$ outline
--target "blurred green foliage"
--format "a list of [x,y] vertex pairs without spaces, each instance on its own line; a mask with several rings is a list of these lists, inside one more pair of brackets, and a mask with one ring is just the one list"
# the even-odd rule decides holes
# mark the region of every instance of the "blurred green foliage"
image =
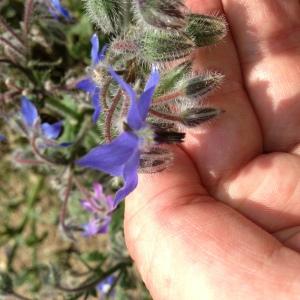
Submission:
[[[50,156],[76,156],[82,154],[86,149],[96,145],[101,138],[97,129],[92,125],[90,120],[92,111],[87,96],[75,89],[75,83],[85,75],[85,67],[89,65],[90,49],[90,37],[93,31],[92,26],[83,12],[82,2],[78,0],[65,0],[62,4],[70,10],[73,20],[70,24],[47,15],[33,13],[30,22],[30,30],[25,38],[24,56],[17,60],[15,55],[9,56],[0,46],[0,131],[8,140],[0,145],[0,299],[98,299],[95,286],[110,274],[115,274],[116,282],[112,288],[115,292],[103,297],[118,299],[151,299],[133,268],[125,246],[123,232],[123,207],[121,206],[114,215],[109,234],[87,239],[82,236],[78,226],[86,221],[89,215],[81,209],[80,200],[84,197],[74,183],[69,188],[70,196],[67,203],[67,213],[65,222],[70,232],[60,229],[60,216],[71,170],[63,166],[56,168],[50,165],[38,163],[30,148],[22,130],[19,113],[21,94],[30,97],[39,109],[42,119],[64,119],[64,131],[59,140],[64,141],[75,141],[75,147],[68,149],[47,149],[46,154]],[[29,1],[17,0],[2,0],[0,4],[0,14],[9,26],[22,37],[24,10],[24,6]],[[117,183],[104,174],[90,171],[82,173],[72,170],[72,175],[86,189],[91,189],[93,182],[102,182],[106,193],[112,193]],[[7,34],[2,30],[0,36]]]

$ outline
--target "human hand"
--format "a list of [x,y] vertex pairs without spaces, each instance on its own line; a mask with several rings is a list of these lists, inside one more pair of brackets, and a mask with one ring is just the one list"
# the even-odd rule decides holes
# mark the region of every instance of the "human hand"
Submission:
[[159,174],[140,176],[138,188],[126,202],[125,223],[125,234],[128,247],[146,284],[155,300],[233,299],[300,299],[300,157],[300,12],[300,0],[189,0],[188,6],[199,13],[209,13],[213,11],[223,11],[227,18],[230,30],[225,41],[211,48],[199,49],[195,54],[195,66],[198,70],[215,69],[227,75],[223,86],[208,100],[215,107],[223,108],[226,112],[216,120],[187,135],[185,144],[176,150],[176,159],[172,168]]

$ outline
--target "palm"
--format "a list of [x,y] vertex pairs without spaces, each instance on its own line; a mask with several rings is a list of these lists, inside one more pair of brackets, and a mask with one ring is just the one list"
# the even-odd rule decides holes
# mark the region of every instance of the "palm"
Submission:
[[[299,47],[300,5],[299,0],[223,0],[223,7],[230,26],[230,33],[226,41],[212,49],[199,49],[195,55],[196,69],[216,69],[222,71],[227,78],[221,89],[210,98],[209,102],[227,111],[220,118],[195,133],[190,133],[183,148],[177,150],[177,159],[172,169],[150,178],[141,176],[139,187],[131,199],[126,202],[126,229],[127,243],[152,294],[155,299],[239,299],[243,298],[268,299],[272,297],[277,299],[298,299],[299,286],[300,254],[289,249],[300,250],[300,188],[299,184],[300,172],[299,144],[300,140],[300,82]],[[195,1],[188,3],[193,10],[204,13],[223,8],[220,0]],[[274,294],[275,285],[280,283],[281,289]],[[218,286],[222,287],[222,295],[218,293]],[[254,289],[256,294],[250,294]]]

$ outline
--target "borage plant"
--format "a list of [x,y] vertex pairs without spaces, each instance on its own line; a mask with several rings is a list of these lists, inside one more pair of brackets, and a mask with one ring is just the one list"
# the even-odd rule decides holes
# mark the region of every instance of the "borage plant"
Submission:
[[[91,40],[92,48],[91,52],[92,64],[87,70],[88,77],[76,85],[90,94],[94,109],[93,120],[98,123],[105,143],[93,149],[76,163],[82,166],[99,170],[114,176],[121,176],[125,185],[117,191],[114,201],[115,208],[136,186],[138,181],[137,172],[150,173],[163,171],[172,164],[173,154],[166,144],[176,144],[184,142],[186,129],[198,126],[218,116],[223,110],[205,105],[205,97],[221,84],[224,76],[217,72],[198,73],[192,70],[192,52],[198,47],[209,46],[221,40],[226,35],[226,25],[222,18],[193,14],[185,7],[182,1],[130,1],[85,0],[86,11],[92,20],[102,33],[102,40],[110,40],[109,45],[105,45],[99,52],[99,40],[95,34]],[[147,77],[150,72],[150,78],[146,84]]]
[[[17,284],[21,285],[28,273],[31,277],[28,282],[37,282],[31,292],[40,292],[38,299],[54,299],[62,294],[65,299],[79,299],[96,296],[114,296],[118,299],[134,299],[127,290],[135,284],[134,289],[141,290],[132,268],[132,263],[125,248],[122,228],[123,206],[121,202],[137,185],[139,172],[150,173],[161,172],[172,165],[174,157],[170,144],[184,143],[185,132],[219,116],[223,109],[206,105],[206,97],[220,85],[224,76],[216,71],[195,72],[192,67],[193,51],[198,47],[210,46],[221,40],[226,35],[226,25],[222,18],[191,13],[180,0],[121,0],[82,0],[83,4],[90,19],[95,25],[97,32],[91,36],[91,62],[84,75],[85,50],[92,31],[76,7],[76,1],[69,1],[74,6],[71,14],[67,9],[68,1],[47,0],[25,0],[24,5],[23,19],[10,21],[10,13],[0,13],[0,58],[1,70],[0,119],[1,123],[0,150],[14,149],[11,159],[16,177],[17,170],[22,172],[24,200],[12,204],[9,200],[9,216],[13,215],[16,206],[22,212],[19,225],[2,222],[0,230],[0,243],[14,245],[9,252],[7,268],[4,273],[0,273],[0,294],[22,298],[15,290]],[[61,231],[70,244],[59,254],[66,263],[77,258],[76,265],[81,264],[80,275],[72,266],[65,272],[63,263],[41,263],[38,259],[39,248],[48,235],[38,231],[38,223],[48,218],[54,187],[62,200],[54,202],[60,209],[59,214],[55,208],[55,223],[60,225]],[[109,233],[110,242],[107,251],[79,251],[80,239],[87,237]],[[27,243],[32,249],[34,261],[30,267],[24,269],[24,278],[13,265],[20,247]],[[5,1],[4,7],[8,12],[11,7],[20,7],[20,0]],[[121,178],[123,183],[109,179],[104,173]],[[50,293],[41,288],[46,281],[47,287],[51,286]],[[40,213],[47,206],[47,217]],[[111,194],[116,189],[115,196],[105,195],[104,191]],[[101,172],[87,171],[84,166]],[[39,201],[43,196],[47,205]],[[28,166],[33,176],[28,176]],[[149,299],[141,296],[137,299]]]

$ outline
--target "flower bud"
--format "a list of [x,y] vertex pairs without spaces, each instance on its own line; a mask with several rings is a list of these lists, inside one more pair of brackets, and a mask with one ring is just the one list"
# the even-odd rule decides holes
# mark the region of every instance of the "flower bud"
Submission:
[[190,78],[183,83],[181,87],[184,91],[184,95],[190,98],[195,98],[203,96],[210,92],[218,86],[219,86],[222,81],[224,77],[222,74],[218,73],[209,73],[207,74],[203,74]]
[[155,135],[154,139],[157,143],[162,144],[178,144],[183,142],[185,137],[185,133],[173,131],[155,130]]
[[136,41],[128,39],[125,39],[117,38],[111,43],[110,48],[110,49],[113,53],[118,54],[124,54],[127,56],[131,54],[134,55],[138,53],[139,49],[139,47]]
[[125,9],[125,1],[115,0],[84,0],[85,4],[86,11],[90,18],[92,22],[96,25],[105,33],[114,33],[119,31],[121,26],[124,13]]
[[195,46],[192,40],[186,36],[177,32],[157,31],[148,31],[140,36],[141,50],[141,59],[142,59],[151,63],[169,61],[185,57],[189,55]]
[[173,153],[166,149],[164,149],[157,147],[153,147],[147,152],[145,152],[141,153],[140,161],[140,165],[139,172],[147,174],[152,173],[160,172],[172,165],[174,158]]
[[184,6],[181,0],[167,0],[163,1],[159,0],[152,0],[148,1],[142,0],[134,0],[135,5],[136,15],[138,19],[152,26],[157,27],[163,29],[169,28],[176,29],[182,28],[185,24],[183,10],[184,12]]
[[188,109],[182,113],[182,122],[185,126],[190,127],[194,127],[199,125],[216,117],[221,113],[223,112],[223,110],[214,108],[207,107],[205,108],[194,108]]
[[200,47],[210,45],[215,43],[225,37],[227,31],[226,24],[222,18],[195,14],[191,14],[187,16],[187,25],[185,31],[189,37],[193,40],[196,46]]
[[192,70],[192,66],[191,62],[185,62],[169,70],[163,74],[162,75],[160,82],[156,90],[155,95],[156,96],[164,95],[165,94],[171,91],[173,91],[178,84],[178,82],[182,81],[184,77],[185,79]]

